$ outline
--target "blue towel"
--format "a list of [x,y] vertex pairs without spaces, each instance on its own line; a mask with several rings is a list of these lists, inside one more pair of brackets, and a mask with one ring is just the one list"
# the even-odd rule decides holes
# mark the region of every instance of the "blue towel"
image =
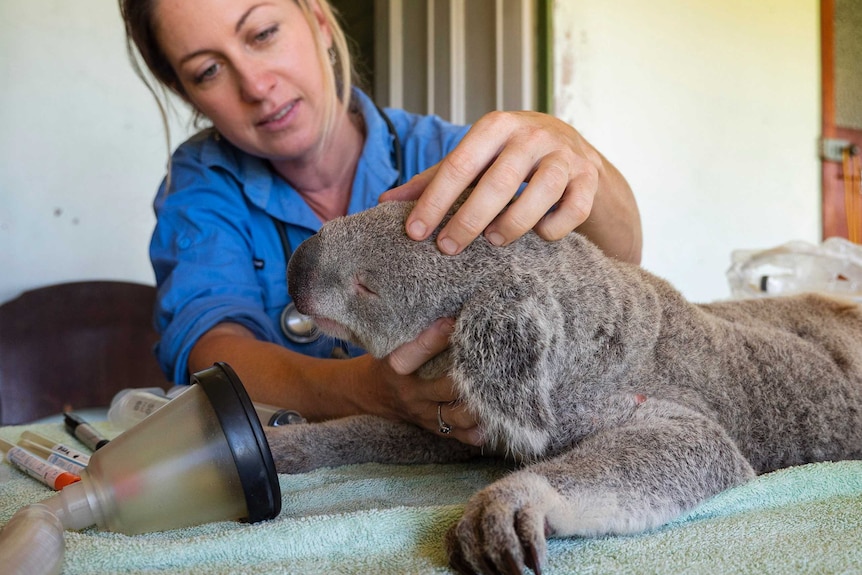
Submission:
[[[504,465],[489,460],[467,464],[399,466],[370,464],[324,469],[301,475],[282,475],[283,511],[276,519],[256,524],[222,522],[152,534],[129,536],[92,529],[66,533],[65,574],[164,573],[227,574],[326,574],[449,573],[443,545],[444,533],[458,520],[469,495],[508,472]],[[712,498],[687,515],[657,530],[633,536],[618,537],[551,539],[546,574],[605,574],[862,573],[862,461],[807,464],[769,474]],[[10,480],[0,484],[0,524],[4,524],[18,508],[51,496],[50,490],[12,469]],[[14,442],[25,428],[79,446],[55,424],[0,428],[0,437]]]

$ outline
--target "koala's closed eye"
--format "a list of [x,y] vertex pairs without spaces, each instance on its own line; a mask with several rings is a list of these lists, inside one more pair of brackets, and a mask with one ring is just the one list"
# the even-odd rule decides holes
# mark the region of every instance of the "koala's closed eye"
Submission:
[[354,286],[358,294],[362,294],[375,297],[378,295],[377,290],[373,289],[372,281],[370,283],[368,276],[364,274],[357,274],[354,278]]

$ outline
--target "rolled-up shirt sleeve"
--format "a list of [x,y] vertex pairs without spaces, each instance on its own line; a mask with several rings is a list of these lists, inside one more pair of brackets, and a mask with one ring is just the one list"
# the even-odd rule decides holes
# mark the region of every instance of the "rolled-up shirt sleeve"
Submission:
[[149,248],[158,288],[155,322],[161,338],[156,347],[156,354],[163,371],[176,383],[188,383],[188,357],[195,342],[208,330],[221,322],[233,322],[245,326],[261,340],[277,342],[278,336],[265,310],[263,289],[257,276],[254,263],[258,256],[253,236],[251,214],[237,183],[231,176],[200,163],[192,156],[178,152],[173,158],[170,189],[161,188],[154,205],[158,221]]

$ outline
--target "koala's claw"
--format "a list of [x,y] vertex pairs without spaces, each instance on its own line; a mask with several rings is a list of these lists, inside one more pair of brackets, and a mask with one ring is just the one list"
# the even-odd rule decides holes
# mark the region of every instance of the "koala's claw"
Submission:
[[463,517],[447,534],[447,548],[452,568],[464,575],[493,574],[522,575],[528,567],[537,575],[541,575],[547,551],[546,536],[549,530],[544,513],[514,494],[507,494],[492,488],[476,495],[468,504]]

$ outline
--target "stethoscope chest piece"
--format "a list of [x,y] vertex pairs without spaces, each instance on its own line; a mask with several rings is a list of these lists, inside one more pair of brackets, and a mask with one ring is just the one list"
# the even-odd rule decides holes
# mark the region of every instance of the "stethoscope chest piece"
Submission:
[[283,309],[280,319],[280,326],[283,333],[291,342],[299,344],[311,343],[315,341],[320,337],[321,333],[317,326],[311,318],[299,312],[292,301]]

